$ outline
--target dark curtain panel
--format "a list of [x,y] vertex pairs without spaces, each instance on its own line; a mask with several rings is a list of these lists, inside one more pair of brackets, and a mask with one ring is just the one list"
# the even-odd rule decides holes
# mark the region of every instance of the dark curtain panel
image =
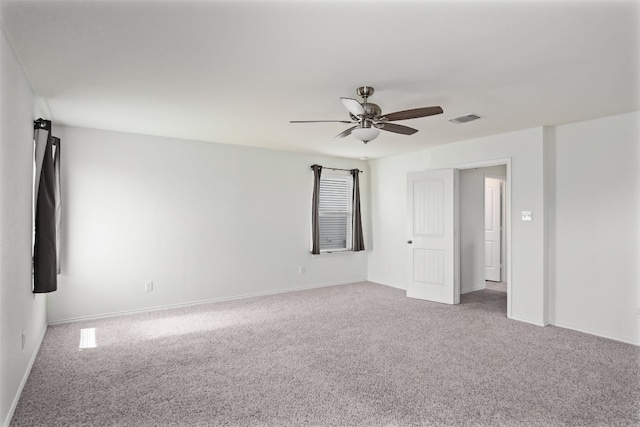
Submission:
[[311,167],[314,173],[314,182],[312,204],[312,254],[320,254],[320,243],[319,218],[319,204],[320,182],[322,166],[316,164]]
[[353,178],[353,210],[352,243],[352,251],[361,251],[365,249],[362,227],[360,202],[359,179],[359,169],[354,169],[350,171]]
[[54,148],[54,139],[51,135],[51,122],[40,119],[34,123],[35,165],[34,184],[34,233],[33,266],[34,280],[33,293],[46,293],[55,291],[57,286],[58,258],[57,254],[58,250],[57,240],[59,215],[56,211],[59,201],[55,195],[60,193],[59,186],[59,156],[59,140]]
[[56,240],[56,273],[60,274],[61,270],[60,265],[60,246],[61,238],[60,234],[61,226],[61,181],[60,166],[61,148],[60,139],[56,137],[53,137],[53,144],[54,176],[55,200],[55,218]]

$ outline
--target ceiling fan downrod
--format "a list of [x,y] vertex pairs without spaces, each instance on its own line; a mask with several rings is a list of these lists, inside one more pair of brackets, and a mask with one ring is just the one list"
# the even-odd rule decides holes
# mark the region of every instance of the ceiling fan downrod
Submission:
[[362,86],[362,87],[357,88],[356,92],[359,96],[363,98],[365,104],[366,102],[367,104],[367,99],[368,97],[373,95],[374,91],[373,87],[366,86]]

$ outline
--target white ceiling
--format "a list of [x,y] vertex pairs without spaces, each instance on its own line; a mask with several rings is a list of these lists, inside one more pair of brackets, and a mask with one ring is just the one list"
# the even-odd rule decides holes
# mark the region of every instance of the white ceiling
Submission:
[[[1,0],[1,23],[20,60],[34,90],[54,123],[155,135],[344,156],[373,158],[419,150],[435,145],[536,126],[555,125],[639,110],[639,38],[640,0],[560,1],[206,1],[99,1],[91,0],[57,1]],[[335,123],[290,124],[288,120],[349,119],[339,97],[358,98],[354,90],[363,84],[376,88],[371,100],[387,112],[440,104],[445,114],[398,122],[420,130],[413,137],[384,132],[367,146],[352,137],[334,140],[334,136],[349,126]],[[480,120],[456,126],[447,120],[471,112],[485,117]]]

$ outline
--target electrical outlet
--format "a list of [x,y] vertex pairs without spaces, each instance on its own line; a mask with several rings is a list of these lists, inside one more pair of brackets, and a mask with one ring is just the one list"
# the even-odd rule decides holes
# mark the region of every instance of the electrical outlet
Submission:
[[637,317],[640,317],[640,307],[638,308],[637,309],[636,313]]
[[22,331],[21,342],[21,348],[24,349],[26,344],[26,331]]
[[153,281],[146,281],[145,284],[145,291],[150,292],[148,291],[153,291]]
[[299,266],[299,274],[305,274],[305,270],[306,272],[305,266]]

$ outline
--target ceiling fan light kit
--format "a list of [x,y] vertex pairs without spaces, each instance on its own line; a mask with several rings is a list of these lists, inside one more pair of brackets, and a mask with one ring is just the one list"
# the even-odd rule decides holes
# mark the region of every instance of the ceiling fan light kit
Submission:
[[361,86],[355,92],[364,99],[362,103],[354,99],[342,97],[340,99],[343,104],[350,114],[350,121],[340,120],[322,120],[300,121],[291,121],[291,123],[330,122],[353,124],[355,125],[335,136],[336,139],[351,135],[365,144],[378,136],[381,130],[406,135],[411,135],[419,131],[413,128],[388,122],[431,116],[444,113],[442,108],[438,106],[426,107],[400,111],[388,114],[382,114],[382,110],[377,104],[369,103],[367,98],[374,94],[374,88],[370,86]]
[[366,144],[376,138],[380,133],[379,129],[373,127],[365,128],[359,127],[361,128],[356,128],[351,131],[352,136]]

